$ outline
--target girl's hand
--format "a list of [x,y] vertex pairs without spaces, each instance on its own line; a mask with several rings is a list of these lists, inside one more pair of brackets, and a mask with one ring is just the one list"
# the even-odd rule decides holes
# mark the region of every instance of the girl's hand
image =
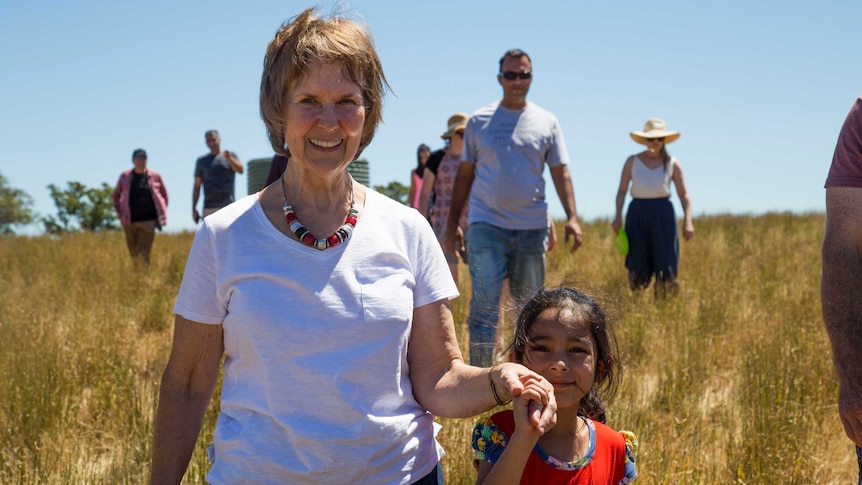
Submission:
[[615,217],[611,224],[612,224],[613,234],[616,235],[622,225],[621,218],[619,217]]
[[500,398],[504,400],[512,399],[513,400],[529,389],[528,400],[533,403],[529,413],[530,425],[541,435],[556,424],[556,411],[557,407],[552,385],[542,376],[528,369],[522,365],[513,363],[505,363],[495,367],[500,376],[498,381],[501,385],[496,388],[500,394]]
[[526,386],[523,392],[513,400],[513,412],[516,430],[524,433],[528,436],[537,439],[556,424],[556,413],[552,415],[547,423],[543,422],[542,415],[547,407],[548,409],[549,396],[539,382],[530,382]]

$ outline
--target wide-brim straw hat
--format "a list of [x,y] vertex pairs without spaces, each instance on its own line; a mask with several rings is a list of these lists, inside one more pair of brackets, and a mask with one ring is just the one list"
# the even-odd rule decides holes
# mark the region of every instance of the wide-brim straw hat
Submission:
[[466,126],[469,116],[464,113],[456,113],[449,118],[447,125],[447,131],[442,134],[441,138],[445,139],[449,139],[454,135],[457,130],[463,130]]
[[654,138],[664,138],[664,143],[666,144],[671,143],[680,137],[680,133],[673,131],[667,131],[665,121],[659,118],[650,118],[645,123],[643,131],[634,131],[630,133],[631,138],[637,143],[645,145],[648,144],[647,139]]

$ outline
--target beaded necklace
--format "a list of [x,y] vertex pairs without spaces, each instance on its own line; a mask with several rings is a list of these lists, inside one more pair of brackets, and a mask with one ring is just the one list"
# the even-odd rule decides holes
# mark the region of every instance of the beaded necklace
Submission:
[[317,238],[306,228],[302,224],[298,219],[292,206],[287,203],[284,185],[284,172],[280,179],[284,204],[283,205],[283,211],[287,224],[298,240],[309,246],[321,251],[340,244],[346,240],[353,232],[357,219],[358,212],[355,208],[355,194],[353,188],[353,180],[352,176],[348,174],[350,178],[350,195],[351,205],[344,224],[333,234],[327,238]]

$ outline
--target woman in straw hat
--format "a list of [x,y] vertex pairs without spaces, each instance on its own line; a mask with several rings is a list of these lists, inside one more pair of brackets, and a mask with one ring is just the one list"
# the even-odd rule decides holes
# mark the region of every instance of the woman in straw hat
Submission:
[[[463,135],[468,119],[468,115],[464,113],[457,113],[449,117],[446,131],[440,135],[446,144],[444,148],[433,153],[425,165],[422,190],[418,210],[429,219],[436,235],[441,242],[453,279],[458,284],[458,264],[457,256],[448,252],[442,240],[449,214],[455,178],[458,170],[463,142]],[[465,206],[458,223],[465,230],[467,210]],[[432,191],[434,195],[433,202],[429,208]]]
[[629,134],[635,142],[646,146],[646,150],[628,158],[624,166],[616,199],[616,214],[612,224],[615,235],[622,227],[622,208],[630,183],[632,200],[625,221],[625,230],[630,244],[625,263],[628,270],[630,287],[634,290],[648,288],[654,275],[656,281],[655,289],[657,293],[677,290],[678,236],[674,210],[670,200],[670,184],[672,180],[684,211],[683,236],[688,241],[693,235],[694,231],[690,207],[690,202],[681,167],[677,159],[668,154],[666,145],[680,138],[680,132],[667,131],[665,121],[658,118],[651,118],[646,121],[643,131],[634,131]]

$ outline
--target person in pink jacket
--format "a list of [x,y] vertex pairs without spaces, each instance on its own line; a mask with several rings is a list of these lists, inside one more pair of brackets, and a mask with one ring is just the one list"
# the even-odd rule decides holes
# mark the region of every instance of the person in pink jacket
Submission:
[[133,260],[148,267],[156,228],[166,225],[166,209],[168,202],[168,194],[160,174],[153,170],[147,168],[147,155],[144,149],[135,149],[132,155],[133,169],[126,170],[121,174],[113,194],[113,204],[124,231],[126,242]]

